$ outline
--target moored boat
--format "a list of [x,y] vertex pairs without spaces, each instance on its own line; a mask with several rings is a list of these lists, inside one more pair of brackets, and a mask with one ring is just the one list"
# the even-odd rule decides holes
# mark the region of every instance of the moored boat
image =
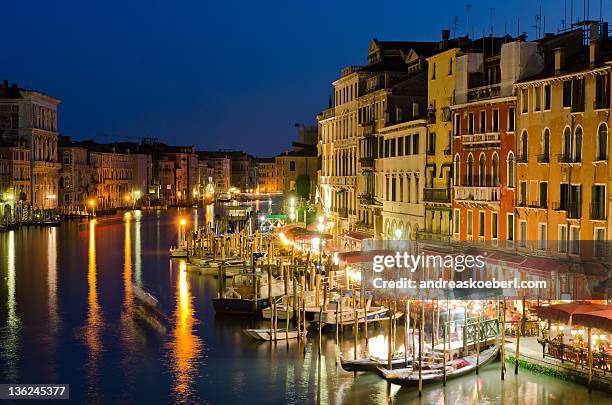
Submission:
[[[268,340],[266,341],[274,340],[274,329],[265,328],[263,329],[244,329],[243,331],[246,335],[258,340]],[[299,331],[295,329],[291,329],[287,330],[282,328],[276,328],[276,340],[294,339],[299,337]]]
[[[459,359],[448,361],[446,369],[446,379],[449,380],[463,376],[475,371],[478,363],[480,368],[494,360],[497,356],[499,348],[495,345],[480,352],[479,361],[475,353]],[[390,370],[379,367],[377,369],[380,376],[393,384],[405,386],[414,386],[419,384],[419,369],[406,368]],[[424,367],[421,371],[422,384],[429,384],[443,381],[444,377],[444,370],[440,367],[431,367],[428,370]]]
[[[270,305],[270,297],[268,281],[268,275],[260,272],[250,273],[246,273],[238,274],[232,278],[231,285],[224,289],[221,295],[212,299],[214,309],[217,314],[259,314],[262,309]],[[284,285],[282,281],[272,277],[271,296],[273,299],[282,295],[284,291]]]

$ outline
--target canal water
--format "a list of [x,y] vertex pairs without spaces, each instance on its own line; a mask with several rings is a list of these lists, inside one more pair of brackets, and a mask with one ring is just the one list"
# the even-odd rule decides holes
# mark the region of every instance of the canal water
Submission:
[[[175,210],[144,214],[127,221],[122,218],[101,218],[93,222],[67,222],[56,228],[28,228],[0,234],[0,383],[70,383],[70,398],[76,403],[252,403],[256,404],[297,403],[352,404],[416,403],[429,404],[610,404],[610,397],[603,393],[588,393],[585,387],[521,370],[518,376],[508,374],[505,381],[500,381],[499,363],[488,365],[479,374],[449,381],[446,387],[439,385],[426,388],[420,400],[415,390],[389,386],[376,375],[346,373],[335,365],[334,335],[324,336],[322,352],[319,358],[318,336],[309,337],[306,343],[280,343],[255,342],[242,333],[243,328],[257,326],[258,321],[241,318],[215,317],[211,301],[218,287],[214,278],[183,273],[168,259],[168,247],[176,244],[178,233],[177,219],[180,214],[199,221],[205,220],[206,211],[189,210],[179,213]],[[141,285],[157,296],[168,318],[167,333],[141,321],[134,315],[134,285]],[[371,330],[370,346],[374,352],[386,353],[386,343],[379,330]],[[342,349],[348,352],[352,349],[351,332],[346,332]]]

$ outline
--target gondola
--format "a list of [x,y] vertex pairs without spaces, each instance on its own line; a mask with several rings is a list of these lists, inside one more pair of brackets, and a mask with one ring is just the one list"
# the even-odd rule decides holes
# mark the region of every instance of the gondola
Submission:
[[[379,367],[376,369],[381,377],[394,384],[404,386],[415,386],[419,384],[419,371],[411,368],[406,368],[390,370]],[[446,369],[446,379],[449,380],[463,376],[475,371],[477,364],[477,358],[476,353],[456,360],[447,361]],[[424,366],[422,372],[422,384],[429,384],[443,381],[444,377],[444,373],[442,367],[434,367],[426,370]],[[497,345],[480,352],[479,367],[484,366],[494,360],[497,356],[499,349]]]

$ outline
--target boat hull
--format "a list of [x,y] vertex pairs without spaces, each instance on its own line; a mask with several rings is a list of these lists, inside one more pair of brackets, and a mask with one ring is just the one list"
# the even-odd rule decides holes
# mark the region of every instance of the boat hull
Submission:
[[216,314],[236,314],[256,315],[260,313],[263,308],[269,306],[269,298],[258,299],[256,303],[255,300],[249,299],[227,298],[212,298],[213,306]]

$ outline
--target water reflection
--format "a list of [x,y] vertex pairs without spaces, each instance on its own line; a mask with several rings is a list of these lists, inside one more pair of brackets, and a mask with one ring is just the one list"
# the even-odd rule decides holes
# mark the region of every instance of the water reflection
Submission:
[[199,338],[195,335],[193,329],[196,322],[192,305],[192,300],[190,286],[187,277],[187,272],[180,267],[178,276],[175,317],[175,328],[171,345],[171,367],[174,374],[173,387],[174,394],[180,402],[190,402],[194,400],[196,390],[194,385],[197,374],[198,357],[202,355],[202,345]]
[[8,271],[6,280],[7,284],[7,320],[1,334],[2,338],[0,348],[4,374],[4,381],[9,382],[18,382],[18,365],[19,357],[18,350],[19,340],[20,320],[16,311],[17,304],[15,295],[16,291],[15,241],[15,231],[10,231],[8,235],[8,246],[6,254]]
[[[57,228],[51,227],[48,232],[47,239],[47,278],[48,300],[48,313],[49,327],[47,337],[49,348],[49,354],[54,359],[57,347],[57,339],[60,327],[60,320],[57,305],[57,243]],[[54,360],[48,363],[50,378],[53,380],[56,374],[56,369]]]
[[141,229],[142,223],[140,214],[136,218],[135,226],[134,249],[134,281],[136,285],[141,286],[142,284],[142,260],[141,255],[142,250],[141,233]]
[[87,319],[84,334],[85,343],[88,349],[88,355],[85,367],[85,372],[87,376],[87,385],[90,394],[94,394],[98,391],[99,369],[99,363],[103,349],[102,342],[102,336],[103,322],[101,310],[98,300],[97,285],[96,241],[95,237],[96,227],[96,219],[90,221],[89,226],[88,267],[87,281],[88,287],[88,306]]

